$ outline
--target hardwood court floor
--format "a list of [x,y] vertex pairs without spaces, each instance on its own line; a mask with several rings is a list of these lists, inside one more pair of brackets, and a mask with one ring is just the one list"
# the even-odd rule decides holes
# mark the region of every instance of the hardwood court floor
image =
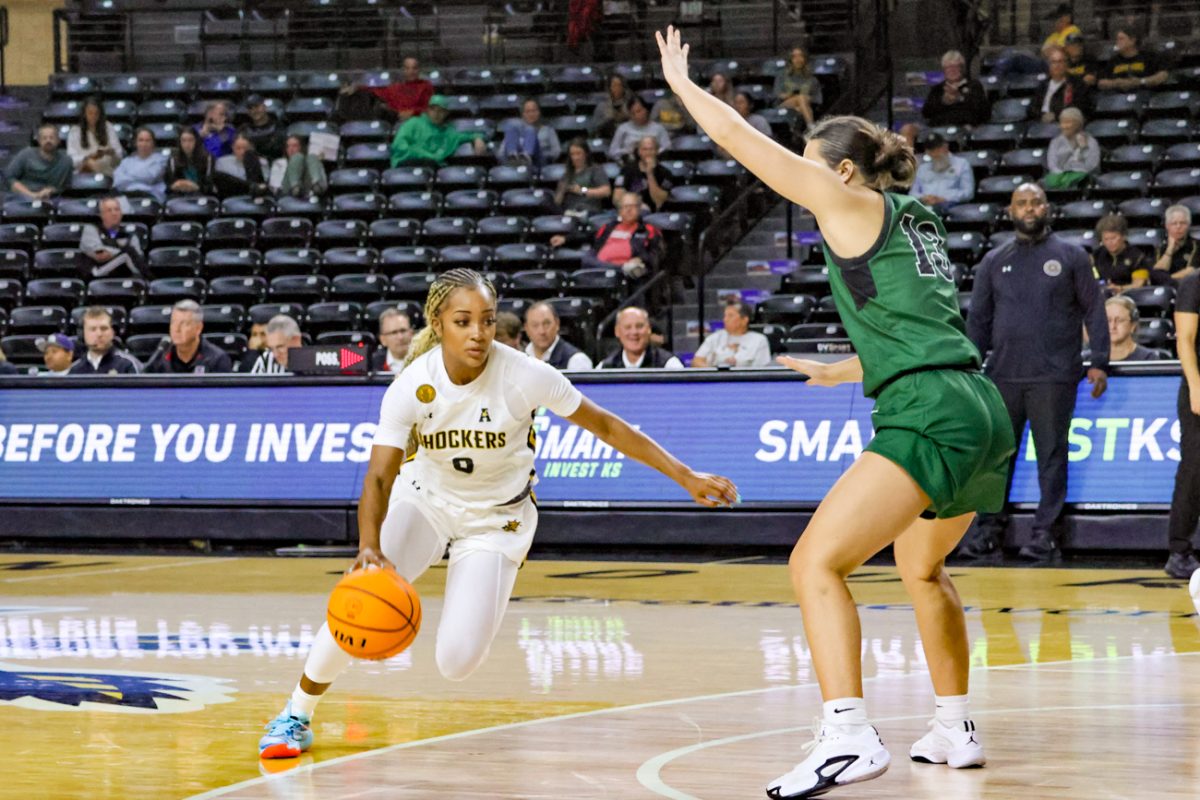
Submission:
[[[410,651],[386,663],[357,663],[331,691],[315,719],[316,746],[301,761],[260,766],[255,746],[263,724],[278,711],[299,674],[308,639],[323,616],[324,597],[346,561],[317,559],[4,555],[0,567],[0,798],[103,798],[651,798],[726,800],[763,797],[762,786],[799,760],[820,700],[784,565],[530,561],[521,572],[513,602],[487,664],[462,684],[443,680],[432,661],[445,570],[434,569],[417,584],[426,602],[426,628]],[[835,791],[833,798],[991,798],[1197,798],[1200,794],[1200,632],[1185,586],[1151,571],[953,568],[969,612],[974,708],[992,759],[984,770],[960,771],[909,762],[906,747],[923,732],[933,703],[919,641],[899,582],[891,568],[864,568],[852,580],[862,607],[867,703],[894,757],[890,771],[878,780]]]

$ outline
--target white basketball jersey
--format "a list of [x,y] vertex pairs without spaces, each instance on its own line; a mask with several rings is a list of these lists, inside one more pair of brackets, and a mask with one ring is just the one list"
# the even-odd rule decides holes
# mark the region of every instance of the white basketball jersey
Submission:
[[462,506],[487,507],[503,504],[520,494],[534,477],[535,436],[532,425],[534,412],[542,405],[563,418],[576,412],[583,396],[558,370],[515,349],[493,343],[485,369],[480,376],[465,386],[452,383],[446,371],[440,345],[416,359],[394,381],[384,395],[374,444],[407,450],[411,428],[416,427],[419,445],[415,459],[402,468],[406,475],[411,469],[421,477],[423,488]]

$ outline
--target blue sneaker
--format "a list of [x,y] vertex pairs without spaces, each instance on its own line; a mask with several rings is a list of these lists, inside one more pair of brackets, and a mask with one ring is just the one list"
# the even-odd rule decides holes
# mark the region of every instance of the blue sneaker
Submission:
[[309,724],[311,718],[292,713],[290,700],[284,710],[266,726],[267,733],[259,741],[260,759],[295,758],[311,747],[314,737]]

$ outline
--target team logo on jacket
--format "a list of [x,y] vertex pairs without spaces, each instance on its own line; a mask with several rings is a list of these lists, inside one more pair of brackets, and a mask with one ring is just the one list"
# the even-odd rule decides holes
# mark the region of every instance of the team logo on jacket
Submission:
[[1051,259],[1044,263],[1043,268],[1043,272],[1050,277],[1056,277],[1060,275],[1062,271],[1062,264],[1057,260]]
[[515,532],[520,528],[521,523],[518,519],[513,519],[508,521],[503,527],[503,531],[508,532]]
[[433,402],[436,396],[436,390],[429,384],[421,384],[416,391],[416,398],[421,402],[427,404]]
[[23,668],[18,665],[0,663],[0,706],[9,704],[29,709],[65,711],[103,711],[133,713],[175,713],[197,711],[208,705],[231,702],[234,689],[227,685],[231,681],[200,676],[64,669]]

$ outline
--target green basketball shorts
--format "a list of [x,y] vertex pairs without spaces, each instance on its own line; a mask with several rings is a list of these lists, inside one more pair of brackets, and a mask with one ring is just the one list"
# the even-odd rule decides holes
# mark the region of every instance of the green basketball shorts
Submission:
[[896,378],[878,395],[871,418],[876,434],[867,449],[901,466],[931,498],[930,510],[939,518],[949,518],[972,512],[999,512],[1004,505],[1009,464],[1015,450],[1011,423],[1002,398],[991,380],[981,373],[950,369],[913,372]]

